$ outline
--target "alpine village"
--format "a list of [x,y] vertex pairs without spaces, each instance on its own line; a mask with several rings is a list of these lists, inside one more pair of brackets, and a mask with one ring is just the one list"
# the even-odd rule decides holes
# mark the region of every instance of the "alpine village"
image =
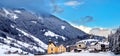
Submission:
[[0,56],[48,56],[120,56],[120,0],[0,0]]
[[[99,40],[90,39],[82,40],[78,42],[73,45],[70,45],[66,46],[62,44],[60,45],[55,44],[55,43],[50,40],[49,41],[47,52],[47,54],[58,54],[66,52],[78,52],[76,53],[87,51],[91,53],[95,53],[104,52],[111,51],[115,54],[118,55],[116,54],[120,54],[120,28],[118,29],[117,30],[113,35],[112,31],[111,33],[108,37],[108,38],[103,41],[97,41]],[[91,38],[94,36],[92,35],[91,35]]]

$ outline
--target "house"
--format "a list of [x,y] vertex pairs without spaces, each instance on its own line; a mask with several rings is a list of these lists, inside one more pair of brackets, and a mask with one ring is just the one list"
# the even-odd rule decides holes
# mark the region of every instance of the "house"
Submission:
[[83,42],[77,42],[74,46],[74,52],[80,52],[84,49],[86,48],[86,44]]
[[86,44],[83,42],[77,42],[76,44],[67,46],[67,52],[80,52],[84,49],[86,48]]
[[108,51],[109,47],[109,43],[107,42],[94,42],[96,43],[91,43],[90,47],[88,48],[94,51]]
[[77,46],[73,45],[68,45],[70,46],[67,46],[66,50],[67,52],[71,52],[74,51],[75,48],[76,50]]
[[52,42],[49,42],[48,47],[47,53],[49,54],[53,54],[66,52],[66,47],[62,45],[58,46]]
[[99,42],[101,45],[101,51],[108,51],[109,49],[109,42]]
[[57,49],[56,45],[52,42],[49,42],[48,47],[47,53],[49,54],[53,54],[57,53]]
[[66,52],[66,48],[62,45],[58,46],[58,51],[56,52],[61,53]]
[[90,49],[96,51],[100,51],[101,49],[101,44],[97,42],[93,43],[92,42],[89,48]]
[[76,42],[77,49],[85,49],[86,48],[86,44],[83,42],[78,42],[77,44]]

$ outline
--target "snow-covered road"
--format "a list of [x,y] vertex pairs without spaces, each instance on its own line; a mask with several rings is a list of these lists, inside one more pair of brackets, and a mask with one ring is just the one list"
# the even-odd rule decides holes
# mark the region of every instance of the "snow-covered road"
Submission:
[[90,53],[86,52],[74,53],[69,53],[65,52],[67,53],[57,54],[45,55],[42,56],[120,56],[120,55],[114,55],[114,54],[110,52],[106,52],[96,53]]

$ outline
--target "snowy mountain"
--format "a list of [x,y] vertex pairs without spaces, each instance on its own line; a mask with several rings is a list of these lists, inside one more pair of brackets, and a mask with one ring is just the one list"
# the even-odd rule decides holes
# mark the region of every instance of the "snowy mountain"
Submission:
[[68,45],[74,44],[75,42],[80,40],[88,38],[89,37],[85,37],[89,35],[80,30],[76,28],[75,28],[65,21],[62,20],[58,18],[53,15],[47,14],[48,15],[37,13],[39,14],[31,12],[24,9],[12,9],[0,8],[0,43],[9,47],[13,47],[21,50],[25,52],[28,52],[34,54],[42,54],[46,53],[47,45],[49,42],[49,40],[51,40],[59,45],[61,44]]
[[112,34],[110,33],[115,33],[116,31],[116,29],[110,29],[97,27],[94,28],[81,25],[82,26],[74,26],[77,28],[89,34],[91,34],[101,36],[108,37],[108,35]]
[[100,36],[108,37],[108,35],[112,34],[110,33],[115,33],[116,31],[116,29],[111,29],[99,28],[92,28],[94,29],[90,30],[89,34],[92,34]]
[[92,28],[91,27],[83,26],[84,25],[79,26],[73,25],[75,27],[89,34],[90,30],[92,30]]

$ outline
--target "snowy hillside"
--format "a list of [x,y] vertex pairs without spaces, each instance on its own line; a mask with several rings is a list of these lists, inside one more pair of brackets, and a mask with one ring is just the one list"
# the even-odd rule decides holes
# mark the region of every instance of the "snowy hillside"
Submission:
[[[58,18],[53,15],[49,14],[44,14],[32,12],[24,9],[23,8],[17,9],[0,8],[0,43],[1,43],[10,47],[12,47],[22,50],[22,51],[34,54],[45,54],[47,49],[47,44],[48,46],[49,40],[50,40],[57,44],[58,45],[62,44],[65,45],[70,45],[74,44],[79,41],[85,39],[89,39],[91,35],[87,34],[84,32],[72,26],[68,23],[67,22],[62,20]],[[102,40],[105,38],[103,37],[97,36],[93,36],[92,39]]]
[[12,9],[4,8],[0,8],[0,43],[1,43],[10,47],[12,47],[22,50],[22,51],[34,54],[44,54],[46,53],[47,45],[49,42],[49,40],[53,40],[52,41],[57,43],[58,45],[62,44],[66,45],[70,45],[75,43],[80,40],[88,38],[89,37],[85,37],[89,35],[80,30],[76,28],[75,28],[65,21],[61,20],[58,18],[52,15],[42,15],[44,14],[30,12],[22,8],[23,9]]

